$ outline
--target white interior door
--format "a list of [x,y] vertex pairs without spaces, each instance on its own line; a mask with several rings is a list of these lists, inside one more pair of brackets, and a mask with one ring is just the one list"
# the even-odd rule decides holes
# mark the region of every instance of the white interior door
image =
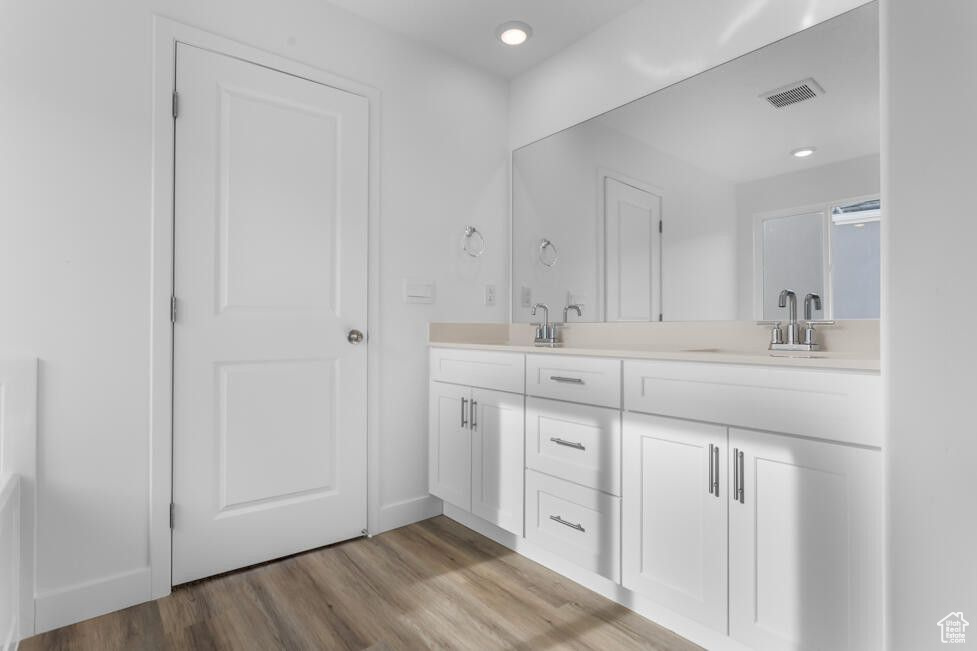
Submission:
[[656,195],[629,185],[610,177],[604,177],[605,214],[606,321],[659,321],[661,312],[661,239],[660,235],[661,199]]
[[366,525],[366,440],[367,402],[366,347],[347,342],[347,330],[367,331],[368,101],[362,97],[243,61],[181,44],[176,51],[179,116],[176,121],[175,202],[175,289],[177,312],[174,330],[174,482],[173,580],[176,584],[358,536]]

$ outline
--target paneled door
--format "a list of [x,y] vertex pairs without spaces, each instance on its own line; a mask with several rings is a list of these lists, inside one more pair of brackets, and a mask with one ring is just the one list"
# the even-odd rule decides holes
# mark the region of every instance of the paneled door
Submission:
[[727,431],[724,426],[631,413],[624,415],[622,547],[623,586],[723,633],[727,627],[727,518],[728,514],[726,456]]
[[177,584],[358,536],[366,526],[367,351],[362,335],[367,319],[368,99],[224,55],[180,44],[177,49],[178,112],[175,141],[174,497],[173,584]]
[[661,319],[661,197],[608,176],[604,178],[605,216],[605,261],[606,321],[657,321]]
[[734,487],[730,494],[729,562],[730,566],[729,609],[731,637],[758,651],[846,651],[882,649],[882,574],[881,453],[876,450],[730,428],[729,451]]

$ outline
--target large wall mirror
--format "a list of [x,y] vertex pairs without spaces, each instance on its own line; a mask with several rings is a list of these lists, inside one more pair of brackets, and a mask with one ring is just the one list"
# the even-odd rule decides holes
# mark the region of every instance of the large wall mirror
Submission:
[[581,305],[583,321],[659,321],[780,319],[777,297],[784,288],[822,298],[815,318],[878,319],[880,296],[880,159],[879,36],[877,3],[871,3],[513,152],[512,321],[529,322],[532,305],[543,302],[556,314],[569,303]]

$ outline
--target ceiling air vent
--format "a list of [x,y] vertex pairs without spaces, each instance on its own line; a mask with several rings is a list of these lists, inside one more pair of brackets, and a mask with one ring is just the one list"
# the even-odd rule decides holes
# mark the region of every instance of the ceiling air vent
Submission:
[[764,99],[774,107],[780,109],[805,101],[812,99],[825,93],[818,83],[811,78],[804,80],[764,93],[760,97]]

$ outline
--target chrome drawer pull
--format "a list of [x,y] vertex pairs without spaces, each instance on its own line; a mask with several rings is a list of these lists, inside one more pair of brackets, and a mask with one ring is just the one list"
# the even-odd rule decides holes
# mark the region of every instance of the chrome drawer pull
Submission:
[[584,445],[578,442],[574,442],[555,437],[551,437],[550,441],[562,446],[573,448],[582,451],[586,449]]
[[741,504],[745,504],[745,492],[744,488],[745,482],[744,453],[742,450],[739,450],[737,455],[738,459],[739,475],[740,479],[739,482],[738,495],[734,495],[734,499],[738,498],[738,500]]
[[550,376],[550,380],[556,382],[578,384],[584,384],[584,380],[580,378],[567,377],[559,376]]
[[715,496],[719,497],[720,492],[719,487],[720,474],[719,451],[719,446],[717,445],[714,450],[714,461],[715,471],[713,487]]
[[567,521],[563,519],[558,515],[550,515],[549,518],[554,521],[573,529],[581,532],[585,532],[584,528],[580,523],[575,524]]

